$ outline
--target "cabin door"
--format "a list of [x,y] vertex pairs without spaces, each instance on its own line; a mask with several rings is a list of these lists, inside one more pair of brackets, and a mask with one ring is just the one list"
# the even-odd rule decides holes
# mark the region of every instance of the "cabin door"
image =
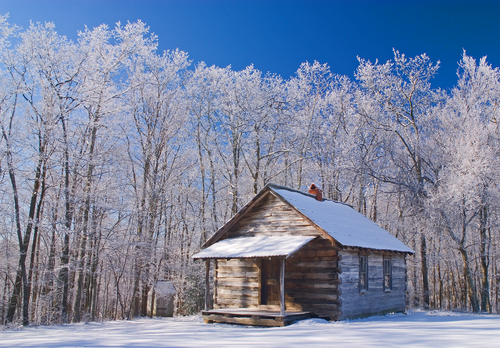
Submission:
[[268,259],[264,257],[261,261],[261,305],[280,305],[280,274],[281,260],[277,258]]

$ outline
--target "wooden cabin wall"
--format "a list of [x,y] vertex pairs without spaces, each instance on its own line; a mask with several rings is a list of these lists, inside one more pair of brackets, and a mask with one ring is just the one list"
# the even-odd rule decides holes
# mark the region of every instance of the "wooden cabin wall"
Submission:
[[[287,311],[310,311],[322,317],[334,320],[338,319],[340,313],[338,303],[339,298],[338,289],[339,284],[337,262],[337,248],[333,246],[331,241],[324,239],[318,239],[311,242],[285,262],[285,302]],[[261,308],[260,303],[260,259],[232,259],[230,260],[217,260],[215,268],[214,297],[214,308]],[[268,305],[264,308],[279,310],[279,305]]]
[[339,285],[338,272],[338,248],[332,245],[331,241],[318,238],[310,243],[300,250],[292,257],[286,260],[285,273],[285,301],[287,310],[297,310],[310,311],[321,317],[331,320],[337,320],[340,314],[339,309],[339,294],[338,289]]
[[215,264],[214,299],[214,309],[227,308],[257,308],[259,305],[259,282],[260,278],[259,261],[255,259],[232,259],[228,260],[217,260]]
[[383,272],[383,254],[371,252],[363,255],[368,255],[368,290],[365,292],[360,292],[359,287],[359,259],[360,253],[356,251],[347,251],[343,250],[339,252],[339,264],[341,268],[340,278],[341,282],[340,286],[341,296],[341,314],[340,319],[349,319],[389,313],[392,312],[401,312],[405,310],[406,306],[406,274],[405,255],[397,253],[386,254],[386,257],[390,257],[392,261],[392,289],[389,291],[384,291],[383,283],[384,279]]
[[287,205],[270,193],[267,195],[242,217],[240,221],[232,227],[225,236],[225,238],[232,238],[242,236],[248,237],[257,235],[261,236],[268,235],[276,236],[281,235],[320,235],[319,231],[308,223],[300,214],[294,211]]

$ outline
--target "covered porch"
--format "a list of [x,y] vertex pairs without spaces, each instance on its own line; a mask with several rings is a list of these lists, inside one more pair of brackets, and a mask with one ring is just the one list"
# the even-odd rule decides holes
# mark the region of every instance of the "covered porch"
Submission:
[[[301,311],[296,308],[287,309],[285,299],[285,261],[316,237],[312,236],[262,236],[257,237],[242,237],[226,239],[216,243],[192,257],[196,259],[203,259],[205,263],[206,274],[205,303],[205,310],[201,312],[205,323],[214,323],[212,322],[262,326],[285,326],[299,320],[315,317],[314,313],[306,311]],[[259,267],[257,280],[258,284],[258,307],[254,304],[247,307],[243,305],[233,308],[210,308],[210,264],[212,259],[228,261],[235,259],[253,259],[258,261]],[[242,288],[240,296],[245,296]]]

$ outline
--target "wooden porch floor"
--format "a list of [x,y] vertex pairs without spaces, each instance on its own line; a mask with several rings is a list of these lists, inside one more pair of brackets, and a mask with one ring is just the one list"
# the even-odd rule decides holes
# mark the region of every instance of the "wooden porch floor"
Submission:
[[286,326],[296,321],[316,317],[312,312],[285,311],[284,316],[281,315],[280,311],[266,310],[255,308],[225,308],[223,309],[213,309],[206,311],[202,311],[202,316],[205,323],[214,323],[212,322],[260,326]]

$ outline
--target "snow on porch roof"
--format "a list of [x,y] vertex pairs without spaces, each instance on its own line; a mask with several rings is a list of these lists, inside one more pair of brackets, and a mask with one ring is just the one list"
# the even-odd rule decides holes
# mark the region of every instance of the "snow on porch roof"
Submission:
[[345,246],[356,247],[380,250],[386,250],[410,253],[415,253],[412,249],[406,246],[405,244],[362,214],[356,211],[346,204],[329,200],[318,201],[311,195],[299,191],[278,186],[279,185],[270,185],[270,188],[305,216],[326,232],[341,244]]
[[224,239],[214,244],[202,251],[192,256],[195,259],[219,259],[242,258],[275,257],[289,257],[317,236],[256,236],[254,237],[243,237]]

